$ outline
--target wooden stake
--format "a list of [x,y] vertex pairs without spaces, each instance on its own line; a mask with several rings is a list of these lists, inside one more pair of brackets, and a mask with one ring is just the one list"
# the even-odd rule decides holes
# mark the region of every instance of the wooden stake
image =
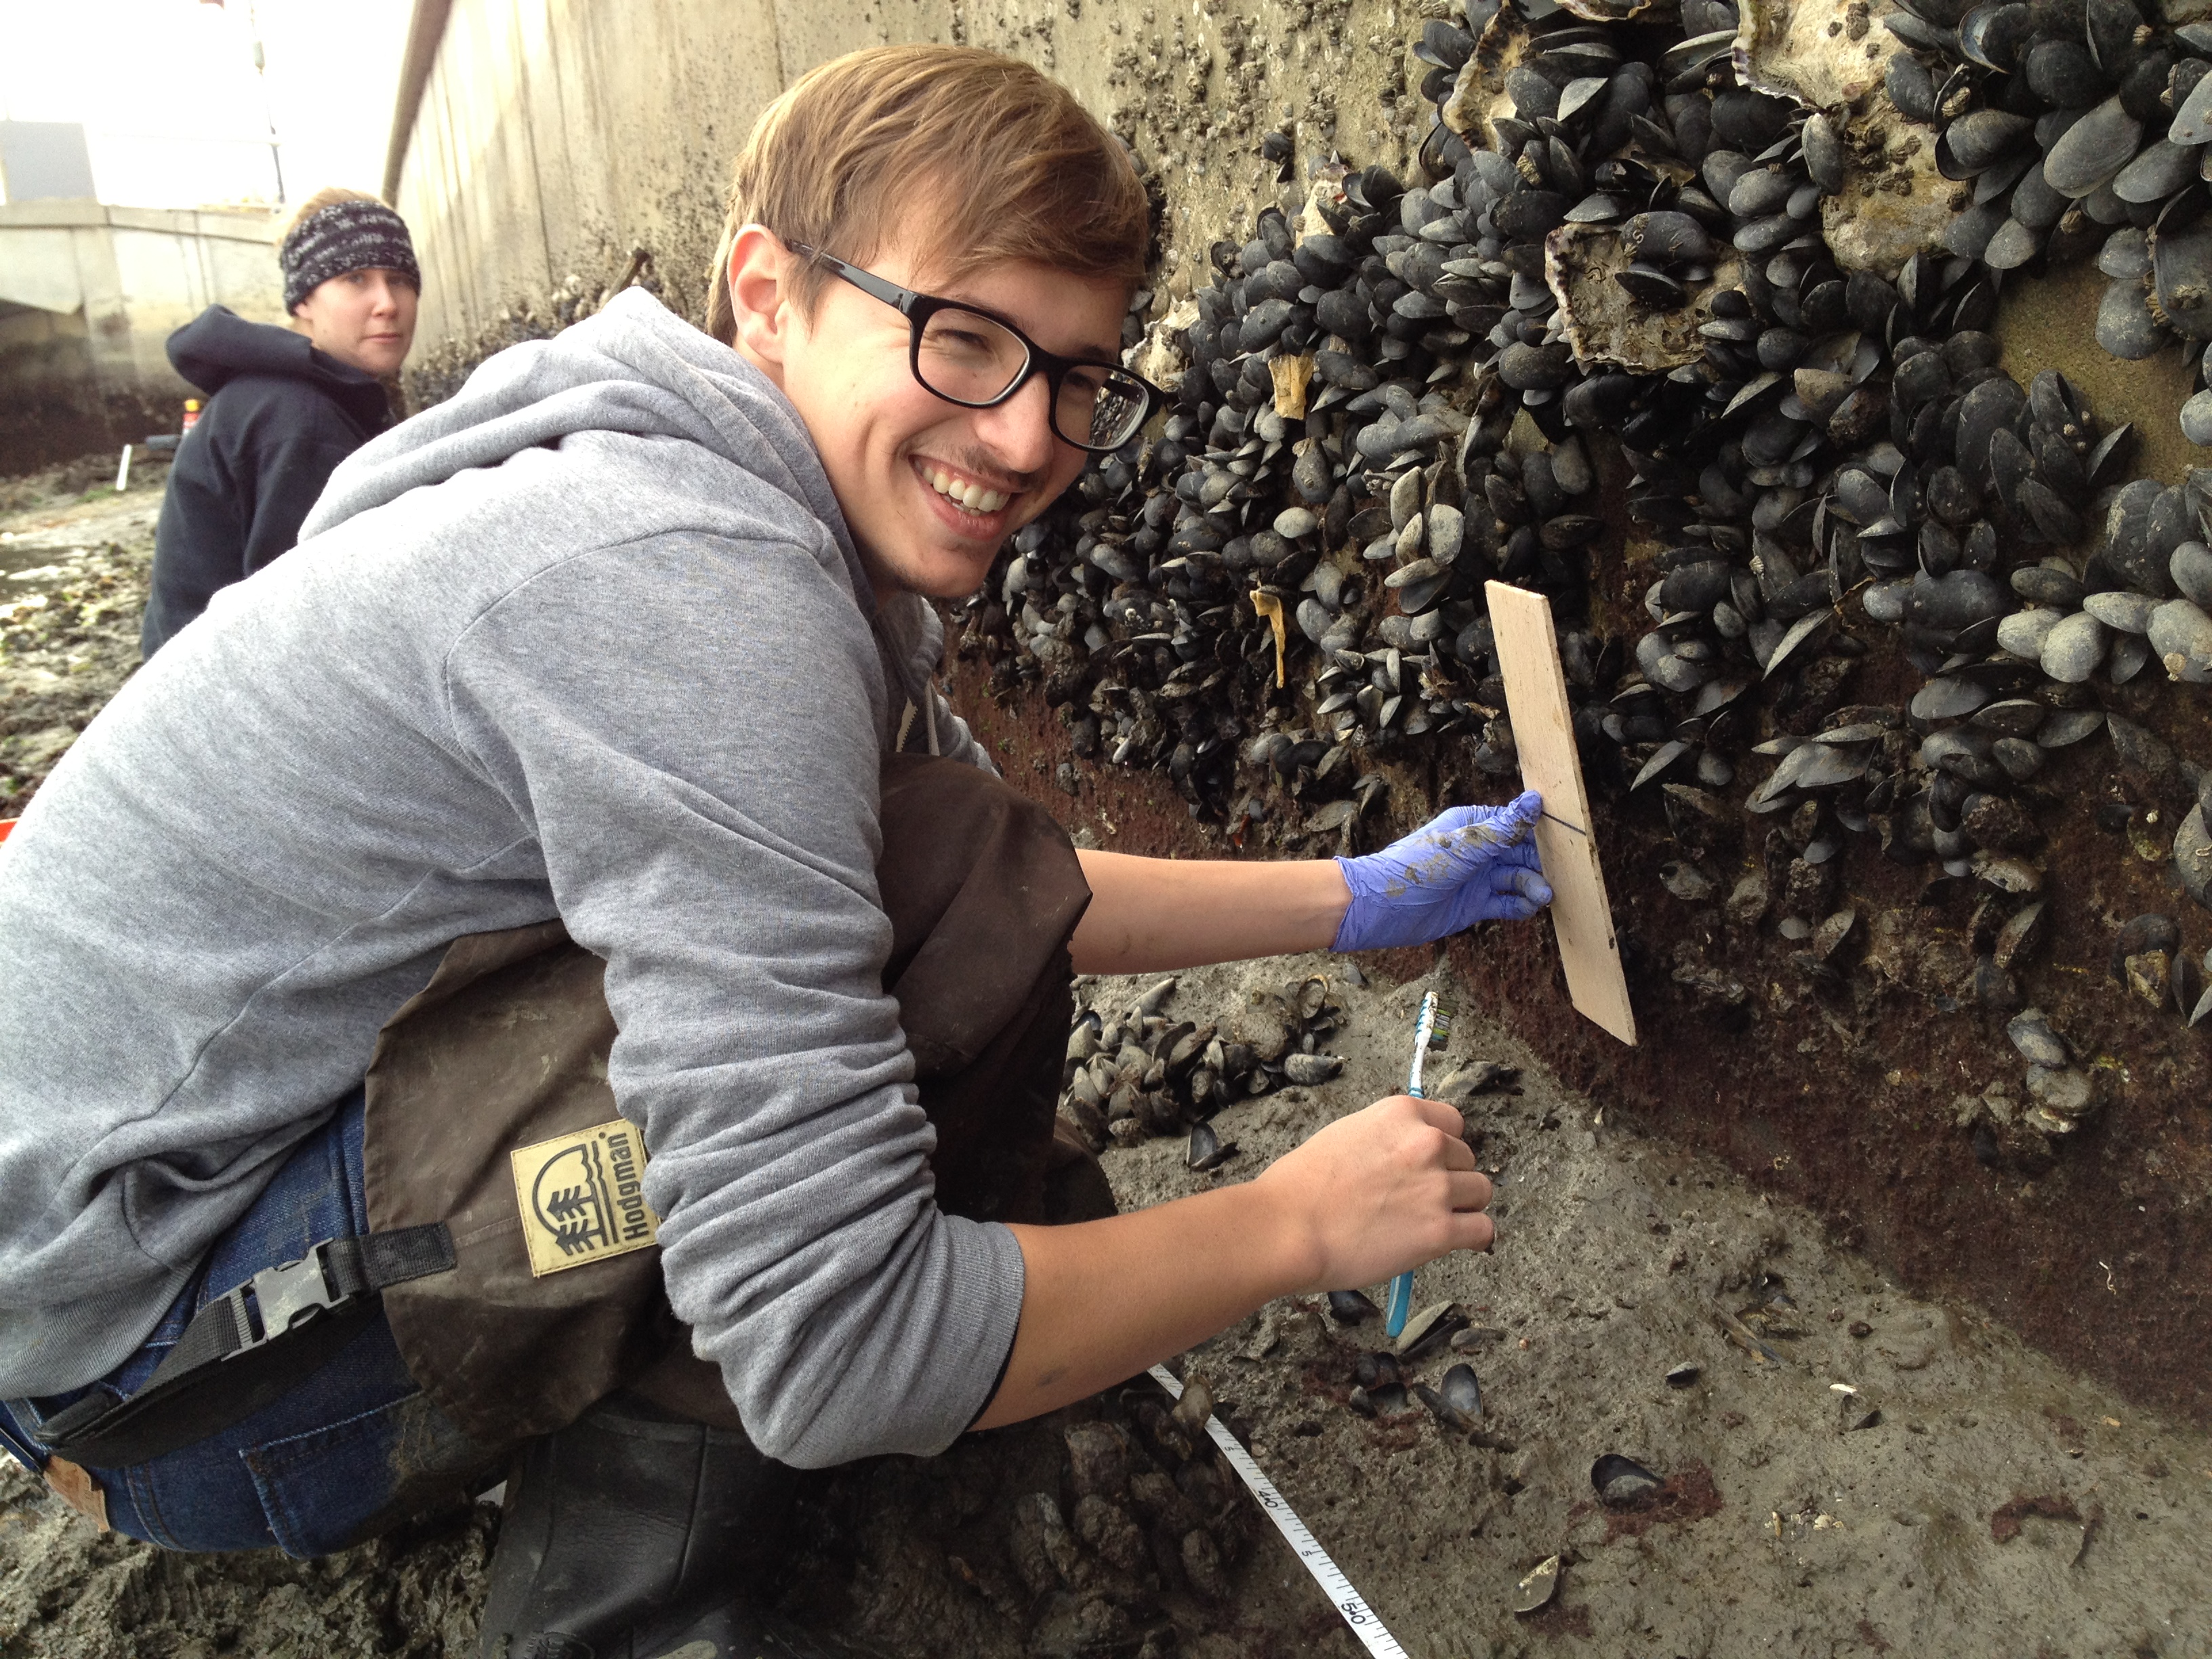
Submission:
[[1586,796],[1549,602],[1541,595],[1492,580],[1486,584],[1490,618],[1524,786],[1543,796],[1544,811],[1534,833],[1544,873],[1554,893],[1552,915],[1571,998],[1577,1009],[1623,1042],[1634,1046],[1637,1036]]

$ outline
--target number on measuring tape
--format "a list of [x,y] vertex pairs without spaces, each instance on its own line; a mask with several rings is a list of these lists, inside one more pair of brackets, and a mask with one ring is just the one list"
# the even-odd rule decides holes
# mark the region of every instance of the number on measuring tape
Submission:
[[[1353,1633],[1375,1659],[1407,1659],[1404,1650],[1385,1627],[1245,1449],[1218,1420],[1209,1416],[1205,1425],[1211,1437],[1330,1600]],[[1153,1366],[1149,1373],[1175,1400],[1182,1398],[1182,1384],[1163,1366]]]

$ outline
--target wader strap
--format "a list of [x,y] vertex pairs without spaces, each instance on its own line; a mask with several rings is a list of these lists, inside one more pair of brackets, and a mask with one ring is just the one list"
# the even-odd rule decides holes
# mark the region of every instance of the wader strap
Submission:
[[100,1389],[38,1425],[32,1435],[47,1452],[91,1468],[121,1468],[162,1455],[230,1426],[301,1382],[335,1355],[386,1287],[452,1270],[457,1259],[450,1231],[442,1222],[319,1243],[301,1260],[268,1268],[201,1308],[141,1390],[118,1403]]

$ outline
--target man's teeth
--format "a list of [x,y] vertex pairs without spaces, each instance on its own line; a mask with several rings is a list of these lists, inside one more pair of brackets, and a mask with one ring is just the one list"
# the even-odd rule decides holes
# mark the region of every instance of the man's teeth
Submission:
[[941,469],[929,474],[929,482],[936,490],[970,513],[986,514],[1000,510],[1011,500],[1009,494],[986,489],[979,485],[957,479]]

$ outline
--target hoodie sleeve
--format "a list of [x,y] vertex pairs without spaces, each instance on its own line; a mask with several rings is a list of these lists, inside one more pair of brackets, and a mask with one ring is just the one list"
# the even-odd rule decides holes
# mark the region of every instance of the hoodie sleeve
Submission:
[[880,986],[891,932],[878,896],[879,736],[887,705],[874,644],[854,605],[811,549],[670,536],[573,557],[499,600],[465,631],[446,659],[446,695],[453,731],[538,839],[556,904],[573,937],[607,961],[606,991],[618,1028],[609,1076],[624,1112],[644,1126],[670,1300],[701,1355],[714,1361],[755,1443],[781,1461],[811,1468],[884,1452],[934,1453],[952,1442],[984,1404],[1012,1343],[1024,1285],[1019,1250],[1008,1230],[941,1213],[927,1162],[935,1135],[919,1107],[896,1005]]

